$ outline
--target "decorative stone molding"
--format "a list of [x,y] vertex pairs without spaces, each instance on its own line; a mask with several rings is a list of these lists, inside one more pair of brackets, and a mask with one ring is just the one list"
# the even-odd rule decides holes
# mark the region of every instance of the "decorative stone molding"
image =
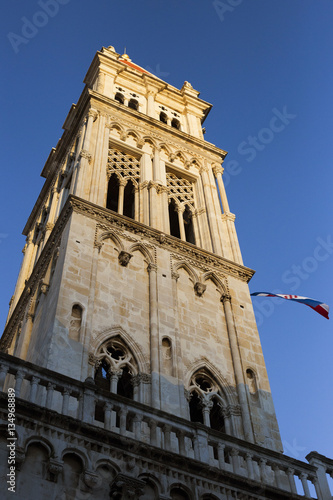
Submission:
[[143,493],[145,484],[144,482],[138,479],[119,473],[116,477],[111,485],[110,496],[112,498],[118,499],[134,500],[138,499]]
[[79,154],[80,157],[83,158],[87,159],[89,164],[91,163],[92,159],[92,155],[91,153],[87,151],[82,149]]
[[141,383],[146,384],[151,384],[151,375],[146,373],[140,373],[132,377],[131,382],[134,387],[139,386]]
[[55,459],[51,458],[50,459],[47,465],[47,480],[57,483],[59,473],[61,473],[63,468],[63,463]]
[[196,293],[199,297],[201,297],[205,291],[207,287],[206,285],[200,282],[196,282],[194,285],[194,289]]
[[93,489],[97,485],[99,481],[99,475],[91,471],[86,470],[84,473],[84,477],[83,478],[84,482],[88,488]]
[[118,258],[120,265],[126,267],[128,264],[133,255],[123,250],[119,252]]
[[47,283],[42,282],[40,288],[41,294],[42,292],[45,296],[48,293],[49,289],[49,284]]
[[148,272],[150,273],[151,271],[156,272],[157,272],[157,265],[152,263],[149,263],[147,267]]

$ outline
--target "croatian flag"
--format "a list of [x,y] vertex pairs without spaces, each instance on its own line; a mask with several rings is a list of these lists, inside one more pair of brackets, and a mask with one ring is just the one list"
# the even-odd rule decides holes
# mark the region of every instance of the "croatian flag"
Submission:
[[295,295],[287,295],[277,294],[262,292],[257,292],[255,293],[251,293],[251,296],[273,297],[277,297],[294,301],[304,304],[308,306],[329,320],[329,307],[328,305],[317,300],[306,297],[299,296]]

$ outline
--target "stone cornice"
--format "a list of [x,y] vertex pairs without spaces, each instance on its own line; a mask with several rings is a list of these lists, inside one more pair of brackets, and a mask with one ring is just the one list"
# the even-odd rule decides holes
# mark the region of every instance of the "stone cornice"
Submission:
[[110,106],[115,109],[130,117],[134,115],[141,119],[140,121],[148,126],[153,125],[155,129],[157,129],[163,132],[167,131],[167,134],[170,140],[170,136],[174,137],[191,144],[204,150],[211,154],[214,154],[224,159],[227,154],[227,152],[206,141],[195,137],[189,134],[164,124],[160,121],[145,114],[119,104],[118,102],[99,93],[89,89],[87,91],[92,100],[92,105],[98,109],[98,103]]
[[[189,258],[199,266],[203,264],[212,270],[222,272],[226,275],[235,277],[248,283],[256,271],[253,270],[212,253],[208,251],[169,235],[164,234],[163,247],[173,252],[177,252],[180,258]],[[104,224],[111,228],[116,227],[147,237],[155,243],[161,246],[161,231],[155,229],[133,220],[129,218],[115,213],[105,208],[104,208],[71,195],[70,202],[74,211],[92,218],[99,222]]]

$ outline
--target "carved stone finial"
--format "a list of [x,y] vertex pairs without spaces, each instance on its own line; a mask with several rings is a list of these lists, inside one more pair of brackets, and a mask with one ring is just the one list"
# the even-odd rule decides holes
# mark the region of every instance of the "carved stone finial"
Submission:
[[119,262],[122,266],[126,267],[127,266],[129,262],[132,257],[132,254],[123,250],[119,253],[118,258]]

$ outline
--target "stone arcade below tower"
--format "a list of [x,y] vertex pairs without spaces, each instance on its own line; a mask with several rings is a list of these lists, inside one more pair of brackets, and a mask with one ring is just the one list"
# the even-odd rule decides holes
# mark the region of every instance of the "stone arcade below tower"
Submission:
[[84,80],[86,84],[77,104],[73,105],[65,121],[63,135],[42,169],[45,183],[25,227],[26,242],[23,261],[1,343],[1,413],[3,434],[1,442],[2,478],[8,473],[7,457],[6,414],[8,388],[16,388],[16,498],[21,499],[167,500],[287,499],[304,497],[325,500],[331,498],[326,475],[333,472],[333,462],[314,452],[308,456],[309,464],[284,456],[248,287],[253,271],[244,266],[223,183],[223,162],[226,152],[203,140],[202,124],[212,106],[199,98],[199,93],[186,81],[180,91],[132,62],[127,55],[118,55],[112,46],[98,51]]

